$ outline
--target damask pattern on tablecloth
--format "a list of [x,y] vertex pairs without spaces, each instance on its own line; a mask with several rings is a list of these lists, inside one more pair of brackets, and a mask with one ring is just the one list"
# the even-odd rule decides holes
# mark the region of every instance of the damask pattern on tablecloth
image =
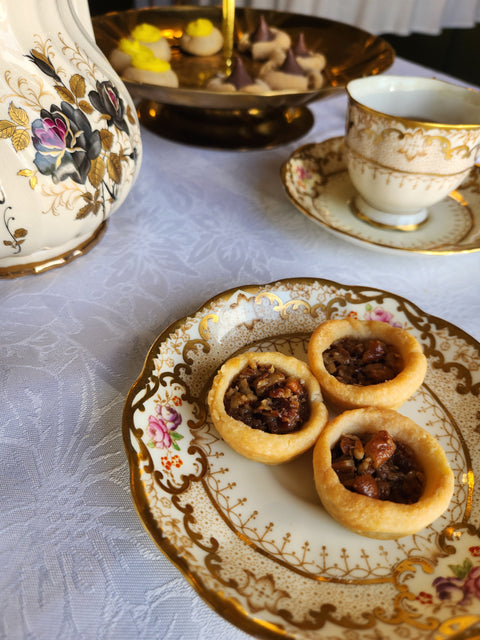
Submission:
[[[152,542],[136,514],[130,495],[128,468],[121,435],[122,413],[126,395],[142,369],[144,359],[155,338],[172,322],[195,311],[205,300],[232,287],[306,275],[389,290],[410,300],[430,314],[444,318],[479,340],[480,294],[473,278],[478,271],[478,255],[435,258],[409,255],[405,258],[375,253],[328,235],[296,211],[284,196],[279,176],[281,165],[297,146],[343,133],[346,100],[341,96],[313,104],[316,120],[314,128],[305,139],[286,148],[243,154],[195,149],[162,140],[143,130],[144,160],[138,181],[120,210],[112,217],[103,240],[87,255],[65,267],[38,276],[0,282],[0,474],[0,597],[2,598],[1,640],[72,640],[100,638],[104,640],[245,640],[249,637],[212,611]],[[399,61],[392,70],[405,73],[418,68]]]

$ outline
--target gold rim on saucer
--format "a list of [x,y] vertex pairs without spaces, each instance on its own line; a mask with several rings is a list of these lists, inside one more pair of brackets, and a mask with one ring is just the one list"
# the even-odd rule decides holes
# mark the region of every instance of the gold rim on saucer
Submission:
[[364,220],[353,211],[353,202],[356,192],[350,180],[345,162],[343,136],[317,143],[307,144],[294,151],[281,169],[281,178],[288,197],[301,212],[328,231],[348,241],[375,249],[391,252],[408,252],[432,255],[450,255],[480,251],[480,166],[476,165],[462,184],[445,199],[428,209],[428,219],[415,229],[405,233],[399,233],[398,227],[391,229],[372,224],[370,220]]

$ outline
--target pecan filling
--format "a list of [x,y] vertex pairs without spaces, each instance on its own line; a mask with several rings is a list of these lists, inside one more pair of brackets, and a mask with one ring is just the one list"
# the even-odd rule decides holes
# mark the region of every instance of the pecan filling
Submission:
[[289,433],[299,430],[308,419],[310,412],[307,394],[303,383],[299,380],[270,365],[247,365],[232,381],[225,394],[224,404],[227,414],[253,428],[274,434],[282,434]]
[[323,354],[323,359],[326,370],[341,382],[347,384],[366,386],[378,384],[394,378],[404,368],[401,356],[394,346],[377,339],[360,340],[356,338],[347,337],[335,341]]
[[387,431],[383,430],[372,434],[362,434],[358,436],[352,434],[342,435],[332,450],[332,467],[337,474],[341,483],[351,491],[382,500],[387,500],[397,503],[412,504],[418,501],[422,494],[424,483],[424,475],[422,469],[416,460],[414,453],[408,445],[394,440]]

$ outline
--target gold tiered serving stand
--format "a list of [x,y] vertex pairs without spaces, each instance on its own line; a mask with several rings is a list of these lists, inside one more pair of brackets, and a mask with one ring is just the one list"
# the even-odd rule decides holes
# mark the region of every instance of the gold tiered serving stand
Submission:
[[[313,115],[307,105],[314,100],[322,99],[344,89],[347,82],[358,77],[382,73],[390,67],[394,60],[394,50],[385,40],[349,25],[317,17],[270,10],[235,8],[233,0],[224,0],[224,5],[216,7],[176,6],[129,10],[93,17],[96,41],[108,58],[122,36],[127,38],[137,24],[149,23],[158,27],[169,41],[172,53],[171,65],[179,79],[179,88],[131,82],[125,83],[135,102],[141,123],[161,136],[181,143],[222,149],[263,149],[289,143],[305,135],[314,123]],[[254,31],[262,14],[269,26],[287,31],[294,39],[302,31],[309,50],[326,55],[327,65],[324,71],[325,82],[323,88],[304,91],[266,91],[260,94],[251,94],[243,92],[214,92],[205,88],[209,78],[219,73],[228,73],[236,43],[242,34]],[[206,18],[223,30],[225,41],[224,49],[215,56],[197,57],[183,53],[179,46],[179,40],[187,24],[198,18]],[[253,61],[249,56],[241,56],[251,76],[256,77],[261,63]]]

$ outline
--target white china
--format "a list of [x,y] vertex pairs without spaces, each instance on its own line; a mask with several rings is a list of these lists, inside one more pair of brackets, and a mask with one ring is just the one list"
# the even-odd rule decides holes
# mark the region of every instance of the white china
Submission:
[[0,278],[40,272],[67,262],[88,250],[102,234],[106,221],[123,202],[136,178],[141,160],[140,128],[132,101],[124,86],[95,43],[87,0],[1,0],[0,5],[0,38],[2,42],[0,84]]
[[375,223],[409,231],[416,228],[428,219],[428,209],[439,202],[462,183],[473,166],[480,147],[480,93],[466,88],[431,78],[391,76],[386,75],[356,79],[347,84],[347,92],[349,100],[345,140],[347,166],[350,178],[358,193],[352,202],[358,214]]
[[[156,339],[147,356],[142,373],[129,392],[124,408],[123,435],[128,457],[133,498],[139,517],[156,543],[212,607],[232,623],[257,637],[301,639],[399,637],[431,640],[431,628],[457,624],[461,615],[470,624],[479,600],[469,596],[479,569],[473,567],[479,548],[474,523],[478,521],[479,497],[473,491],[472,466],[479,456],[471,438],[478,424],[478,395],[467,369],[478,371],[479,343],[454,326],[423,312],[412,303],[386,291],[349,286],[313,278],[298,278],[226,291],[207,302],[191,316],[177,320]],[[322,320],[349,316],[379,320],[408,329],[421,343],[430,365],[423,385],[399,410],[433,434],[446,452],[455,478],[455,493],[445,513],[418,534],[395,541],[367,539],[344,528],[325,512],[315,491],[311,450],[293,462],[271,466],[245,459],[228,446],[213,427],[205,399],[217,369],[230,357],[248,351],[278,351],[306,361],[310,333]],[[444,606],[444,585],[450,581],[458,586],[458,598]],[[412,636],[410,623],[414,615],[416,627]],[[369,619],[368,635],[360,633]],[[454,582],[464,563],[462,579]]]
[[480,167],[473,167],[464,183],[445,198],[431,207],[427,221],[407,233],[391,227],[377,224],[358,214],[353,204],[356,192],[349,175],[346,164],[344,138],[339,136],[322,142],[305,145],[294,151],[282,168],[282,178],[288,197],[301,212],[329,232],[347,241],[368,248],[395,254],[408,252],[443,256],[480,251]]

